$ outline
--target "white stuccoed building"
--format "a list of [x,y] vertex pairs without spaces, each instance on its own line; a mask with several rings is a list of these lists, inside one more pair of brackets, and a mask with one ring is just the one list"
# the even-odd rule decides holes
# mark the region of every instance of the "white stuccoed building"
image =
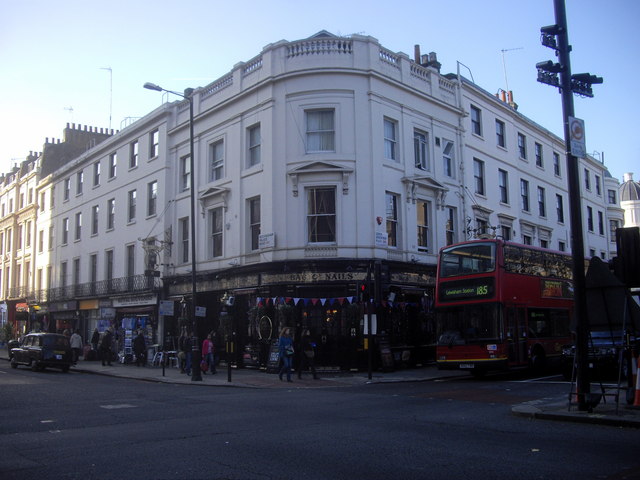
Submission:
[[[410,56],[388,51],[374,38],[366,36],[337,37],[324,31],[302,41],[270,43],[251,61],[237,63],[227,75],[193,92],[195,172],[189,170],[189,102],[181,99],[168,103],[50,173],[40,188],[46,196],[52,188],[56,206],[37,229],[53,228],[53,248],[38,255],[35,270],[48,271],[49,313],[89,332],[96,326],[145,327],[154,343],[178,334],[192,322],[183,318],[191,299],[190,188],[196,187],[197,305],[206,311],[197,321],[199,336],[215,330],[222,339],[235,332],[236,347],[231,359],[250,365],[267,364],[270,342],[284,325],[293,328],[296,335],[308,328],[318,343],[318,365],[345,369],[364,367],[362,314],[358,300],[361,284],[377,305],[377,332],[385,337],[397,363],[424,363],[433,353],[433,291],[438,250],[445,245],[483,235],[498,235],[517,242],[570,251],[569,212],[563,141],[517,111],[510,95],[495,96],[458,75],[441,75],[435,54]],[[586,254],[610,258],[616,248],[610,237],[611,221],[623,221],[618,203],[607,203],[609,189],[617,188],[602,163],[590,157],[580,160]],[[160,314],[159,301],[174,301],[174,315]],[[155,246],[149,261],[142,244]]]

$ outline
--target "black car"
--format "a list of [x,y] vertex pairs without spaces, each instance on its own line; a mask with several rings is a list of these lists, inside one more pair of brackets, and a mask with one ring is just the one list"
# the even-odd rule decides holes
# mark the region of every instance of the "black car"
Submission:
[[[592,331],[588,346],[588,359],[589,367],[592,371],[595,380],[616,380],[620,372],[623,379],[627,379],[628,369],[628,365],[627,358],[628,352],[625,347],[626,341],[622,331]],[[575,345],[567,345],[562,349],[563,365],[563,375],[566,380],[570,380],[572,376],[575,353]],[[636,342],[635,337],[631,336],[631,346]]]
[[72,362],[72,352],[68,338],[62,334],[44,333],[32,333],[25,336],[22,340],[19,346],[12,348],[10,354],[11,367],[16,369],[19,364],[30,366],[34,371],[43,370],[47,367],[59,368],[64,372],[68,372]]

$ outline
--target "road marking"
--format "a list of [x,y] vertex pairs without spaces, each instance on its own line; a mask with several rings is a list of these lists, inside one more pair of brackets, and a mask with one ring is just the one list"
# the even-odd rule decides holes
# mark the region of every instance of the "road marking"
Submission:
[[109,409],[115,409],[132,408],[136,408],[136,406],[135,405],[127,404],[117,404],[113,405],[100,405],[100,408]]
[[41,420],[40,422],[44,424],[47,423],[52,423],[55,421],[53,420]]

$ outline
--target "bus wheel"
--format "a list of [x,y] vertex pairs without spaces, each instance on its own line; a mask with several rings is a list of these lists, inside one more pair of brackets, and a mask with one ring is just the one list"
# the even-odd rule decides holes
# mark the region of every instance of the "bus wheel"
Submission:
[[546,359],[544,351],[539,347],[535,347],[532,353],[531,360],[531,367],[535,374],[539,374],[543,373],[546,367]]
[[471,373],[474,378],[482,378],[485,376],[486,372],[484,369],[480,368],[475,368],[469,371],[471,372]]

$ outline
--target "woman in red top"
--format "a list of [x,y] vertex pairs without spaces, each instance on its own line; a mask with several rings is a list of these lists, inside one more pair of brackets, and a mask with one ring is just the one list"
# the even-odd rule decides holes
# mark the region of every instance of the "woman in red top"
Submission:
[[210,333],[203,342],[202,347],[202,353],[204,361],[208,364],[209,370],[211,374],[215,374],[216,372],[214,358],[215,347],[212,340],[212,336]]

